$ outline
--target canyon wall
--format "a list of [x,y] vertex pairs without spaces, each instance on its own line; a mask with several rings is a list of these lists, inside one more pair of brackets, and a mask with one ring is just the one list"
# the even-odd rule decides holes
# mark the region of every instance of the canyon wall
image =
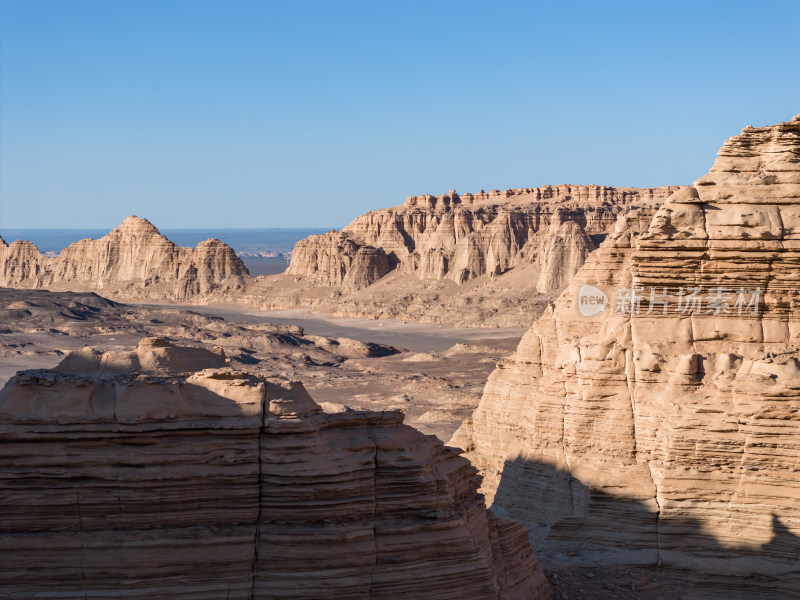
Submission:
[[249,278],[246,267],[229,246],[216,239],[201,242],[195,249],[179,247],[165,237],[147,220],[131,216],[107,235],[97,240],[86,239],[72,244],[56,257],[43,256],[31,242],[17,240],[8,245],[0,238],[0,287],[41,288],[57,290],[94,291],[117,297],[180,301],[200,298],[207,299],[242,290]]
[[800,366],[798,359],[800,320],[800,114],[791,121],[768,127],[748,128],[725,142],[711,171],[692,186],[678,191],[654,214],[630,212],[578,272],[566,290],[524,336],[515,355],[501,363],[489,379],[479,408],[450,441],[464,448],[484,476],[483,490],[499,514],[527,523],[537,552],[566,561],[587,564],[641,564],[680,574],[697,598],[796,598],[800,590]]
[[292,261],[286,271],[289,275],[303,275],[314,283],[325,286],[338,287],[347,290],[356,290],[370,285],[388,273],[391,269],[388,258],[383,249],[358,243],[343,232],[332,231],[322,235],[313,235],[298,242],[293,253]]
[[530,549],[525,528],[517,522],[496,518],[476,492],[480,479],[474,468],[455,451],[403,424],[399,411],[324,413],[298,382],[260,378],[230,369],[222,350],[175,346],[160,338],[147,338],[133,351],[98,352],[88,348],[68,355],[56,369],[21,372],[0,391],[0,594],[7,598],[94,598],[189,599],[327,598],[548,599],[553,595]]
[[[538,292],[548,294],[560,290],[595,247],[594,240],[604,236],[620,214],[637,205],[662,201],[679,188],[669,187],[643,189],[563,185],[458,195],[455,190],[438,197],[428,195],[408,198],[403,206],[371,211],[357,218],[342,230],[301,240],[295,247],[288,274],[307,278],[322,285],[340,286],[347,292],[371,285],[393,270],[422,279],[449,280],[459,284],[483,275],[499,275],[518,265],[538,264],[541,271],[536,287]],[[354,260],[360,252],[362,260]]]
[[618,216],[634,208],[659,205],[676,187],[642,189],[564,185],[474,194],[410,197],[403,206],[373,211],[359,217],[343,230],[308,237],[296,244],[290,265],[284,274],[250,278],[246,268],[230,247],[218,240],[203,241],[194,249],[177,247],[144,218],[128,217],[121,226],[100,239],[75,242],[55,257],[44,256],[28,241],[0,242],[0,286],[61,291],[93,291],[117,300],[196,303],[235,302],[268,310],[303,308],[341,316],[404,319],[464,326],[530,326],[606,235]]

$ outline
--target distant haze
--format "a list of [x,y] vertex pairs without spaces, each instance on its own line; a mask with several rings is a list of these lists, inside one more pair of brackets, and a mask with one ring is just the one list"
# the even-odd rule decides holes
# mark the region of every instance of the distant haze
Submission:
[[226,227],[340,227],[367,210],[400,204],[407,195],[512,188],[567,183],[642,187],[687,184],[706,173],[721,142],[749,124],[764,125],[787,120],[800,111],[800,46],[797,33],[800,7],[798,0],[634,2],[364,2],[223,0],[0,0],[0,228],[112,228],[134,212],[164,229]]

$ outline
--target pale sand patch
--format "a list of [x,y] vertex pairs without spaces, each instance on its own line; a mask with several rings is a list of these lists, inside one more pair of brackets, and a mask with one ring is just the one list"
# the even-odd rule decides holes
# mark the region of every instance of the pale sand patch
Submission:
[[415,352],[429,352],[446,350],[456,344],[485,340],[519,339],[528,328],[497,327],[493,328],[465,328],[427,324],[391,319],[342,318],[306,310],[275,310],[267,311],[254,309],[235,304],[213,304],[200,306],[194,305],[168,305],[174,308],[182,308],[206,315],[220,316],[230,321],[247,322],[266,322],[280,324],[299,325],[308,334],[332,337],[347,337],[359,340],[389,345]]

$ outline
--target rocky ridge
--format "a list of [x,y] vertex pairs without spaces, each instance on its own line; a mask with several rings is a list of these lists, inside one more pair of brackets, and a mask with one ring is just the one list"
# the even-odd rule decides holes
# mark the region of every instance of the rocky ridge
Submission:
[[490,598],[549,599],[552,593],[532,554],[523,525],[494,517],[476,491],[480,481],[475,469],[453,449],[402,424],[404,415],[397,411],[324,413],[298,382],[264,379],[230,369],[223,351],[174,345],[161,338],[146,338],[135,351],[98,352],[89,348],[68,355],[56,369],[21,372],[0,391],[0,476],[3,493],[0,502],[0,588],[4,597],[47,598],[101,597],[166,599],[271,598]]
[[[447,279],[460,283],[484,275],[499,275],[518,265],[538,262],[541,274],[536,288],[542,294],[559,290],[595,247],[594,240],[604,236],[619,214],[637,204],[663,200],[678,188],[672,187],[640,189],[564,185],[458,195],[455,190],[438,197],[427,195],[408,198],[403,206],[373,211],[359,217],[342,230],[307,238],[296,245],[287,273],[312,279],[324,285],[339,285],[348,292],[371,285],[393,270],[423,279]],[[546,258],[554,251],[559,254],[567,250],[566,267]],[[362,254],[361,260],[354,260],[358,253]]]
[[402,206],[373,211],[359,217],[342,230],[306,238],[296,244],[291,263],[284,275],[255,279],[247,300],[263,309],[303,307],[340,316],[405,319],[462,326],[530,326],[612,228],[617,217],[635,207],[656,206],[679,187],[666,187],[645,189],[563,185],[458,195],[452,190],[446,195],[409,197]]
[[499,514],[526,522],[539,554],[575,564],[651,566],[653,579],[675,577],[695,591],[682,598],[795,598],[800,590],[800,483],[797,460],[800,455],[800,319],[797,281],[800,258],[800,114],[787,123],[748,129],[725,142],[709,174],[673,195],[656,213],[632,213],[619,220],[614,233],[590,256],[565,291],[524,336],[515,355],[501,362],[490,378],[479,407],[450,442],[463,448],[485,477],[482,489]]
[[592,252],[619,215],[637,206],[657,205],[677,187],[643,189],[596,186],[551,186],[475,194],[410,197],[403,206],[373,211],[361,216],[341,231],[311,236],[297,243],[286,273],[250,278],[243,261],[219,239],[202,242],[194,249],[177,247],[147,221],[132,216],[103,238],[76,242],[56,256],[44,256],[31,243],[18,240],[8,245],[0,239],[0,286],[36,289],[94,291],[116,300],[197,303],[236,302],[264,309],[306,308],[341,316],[406,319],[466,326],[529,326]]
[[128,299],[156,299],[170,301],[201,300],[206,301],[242,290],[249,280],[249,274],[244,264],[231,248],[219,240],[211,239],[200,243],[195,249],[179,247],[165,237],[147,220],[130,215],[119,227],[97,240],[86,239],[72,244],[56,257],[45,256],[30,242],[18,240],[8,244],[0,238],[0,287],[29,288],[59,290],[94,291]]

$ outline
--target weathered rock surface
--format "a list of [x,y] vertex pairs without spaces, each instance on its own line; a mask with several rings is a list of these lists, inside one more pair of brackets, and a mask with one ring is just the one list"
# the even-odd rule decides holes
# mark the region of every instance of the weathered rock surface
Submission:
[[342,232],[333,231],[323,235],[315,235],[298,242],[292,261],[287,270],[289,275],[304,275],[316,283],[327,286],[338,286],[345,290],[356,290],[370,285],[385,275],[391,270],[386,254],[382,249],[358,243]]
[[160,338],[143,339],[136,351],[100,353],[89,349],[69,355],[56,370],[20,372],[0,393],[0,596],[7,598],[86,598],[210,599],[229,598],[552,598],[550,588],[530,549],[523,525],[494,517],[476,491],[479,481],[476,470],[453,449],[404,425],[401,412],[323,412],[299,383],[263,379],[229,369],[223,351],[176,347]]
[[409,197],[402,206],[367,212],[342,230],[310,237],[297,243],[286,274],[255,279],[245,300],[265,309],[301,306],[342,316],[407,319],[464,326],[529,326],[566,284],[615,223],[618,216],[635,207],[656,206],[679,187],[641,189],[561,185],[460,195],[452,191],[439,197],[429,196]]
[[115,297],[153,299],[176,301],[198,299],[208,300],[242,289],[249,279],[246,267],[229,246],[216,239],[201,242],[195,249],[179,247],[165,237],[147,220],[131,216],[107,235],[97,240],[86,239],[72,244],[56,257],[43,256],[31,242],[17,240],[8,245],[0,238],[0,286],[20,288],[42,288],[56,290],[94,291]]
[[[488,338],[472,343],[480,334],[474,331],[450,352],[446,351],[459,332],[451,330],[375,323],[372,328],[376,338],[428,354],[423,362],[406,362],[412,352],[373,342],[367,332],[346,327],[323,328],[327,335],[310,335],[299,325],[256,322],[248,316],[249,308],[230,306],[231,312],[215,307],[180,308],[142,304],[135,305],[112,302],[94,293],[0,288],[0,388],[20,370],[53,368],[68,353],[89,345],[101,351],[126,351],[145,337],[163,337],[182,346],[214,346],[223,348],[232,365],[255,375],[299,380],[319,403],[346,403],[356,410],[403,410],[406,424],[446,441],[477,406],[486,380],[499,359],[512,353],[524,331],[491,331]],[[399,327],[425,334],[421,335],[398,333]],[[355,334],[362,339],[342,337]]]
[[312,236],[298,242],[286,273],[251,279],[243,263],[228,246],[216,239],[200,243],[196,249],[179,248],[145,220],[132,217],[103,238],[73,243],[57,257],[43,256],[31,243],[18,240],[8,245],[0,239],[0,286],[57,290],[94,291],[117,300],[185,301],[194,303],[237,302],[265,309],[307,308],[342,316],[408,319],[457,325],[504,326],[529,326],[581,266],[620,215],[634,207],[658,205],[677,187],[643,189],[564,185],[475,194],[411,197],[403,206],[373,211],[359,217],[343,230]]
[[596,247],[591,239],[577,222],[569,220],[562,220],[560,211],[551,216],[548,232],[540,235],[538,258],[540,270],[536,290],[542,294],[548,294],[563,289],[568,284],[572,277],[584,263],[587,257]]
[[[542,245],[547,247],[564,223],[575,224],[564,231],[568,243],[577,242],[578,248],[568,250],[575,256],[564,265],[547,257],[539,263],[543,273],[537,286],[542,293],[551,293],[563,287],[564,277],[569,278],[580,267],[587,252],[595,247],[589,236],[603,237],[619,215],[635,204],[662,200],[678,188],[672,187],[641,189],[597,186],[548,186],[543,188],[534,188],[459,195],[453,191],[439,197],[429,196],[409,197],[403,206],[369,212],[357,218],[343,230],[305,239],[296,245],[289,270],[290,274],[310,277],[329,284],[341,283],[349,272],[365,286],[373,283],[395,268],[402,273],[411,273],[421,279],[449,279],[459,284],[485,274],[498,275],[515,266],[538,262]],[[368,249],[375,258],[358,262],[353,260],[357,249]],[[389,257],[388,263],[382,259],[383,253]]]
[[[681,597],[716,598],[754,597],[796,598],[800,592],[800,387],[798,285],[800,258],[800,114],[789,122],[769,127],[749,128],[725,142],[710,173],[668,200],[651,219],[640,213],[623,218],[599,250],[592,253],[560,298],[530,329],[513,357],[502,362],[490,378],[479,408],[450,442],[465,448],[484,476],[483,489],[499,514],[527,523],[538,553],[561,560],[587,564],[642,564],[677,573],[694,592]],[[586,298],[600,298],[603,292],[610,302],[594,315]]]

